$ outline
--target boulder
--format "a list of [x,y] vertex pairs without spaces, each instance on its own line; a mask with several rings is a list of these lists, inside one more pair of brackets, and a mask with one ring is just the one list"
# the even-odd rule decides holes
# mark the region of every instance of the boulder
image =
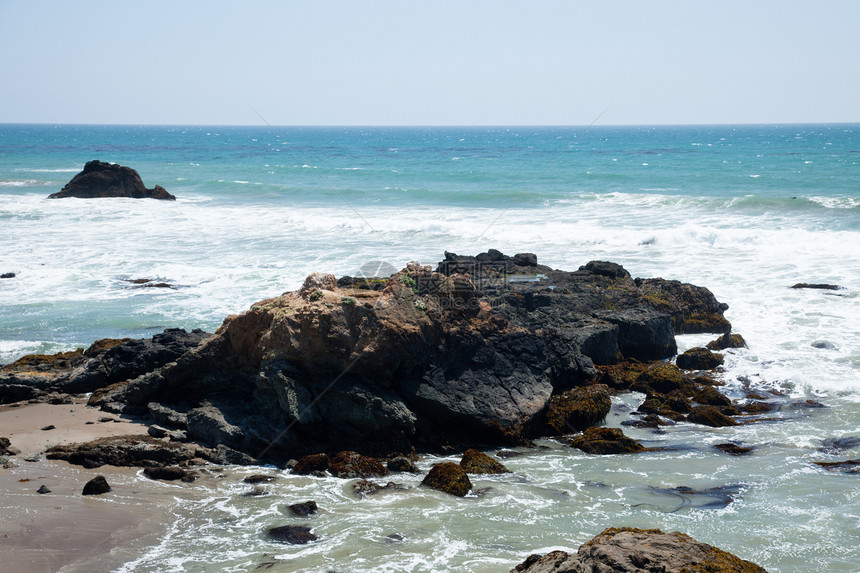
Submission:
[[672,573],[690,573],[698,571],[716,573],[767,573],[764,568],[710,545],[699,542],[687,535],[677,532],[665,533],[657,529],[609,528],[580,547],[576,555],[560,551],[554,551],[542,556],[534,554],[512,570],[511,573],[642,573],[649,572]]
[[388,482],[385,484],[381,484],[367,480],[358,480],[351,485],[353,492],[360,498],[382,492],[396,490],[401,490],[405,489],[402,485],[392,482]]
[[174,196],[158,185],[151,189],[147,189],[143,183],[137,171],[129,167],[104,162],[97,160],[93,160],[86,163],[82,171],[73,177],[71,181],[65,185],[61,191],[51,194],[48,198],[65,198],[69,197],[86,198],[120,197],[131,198],[151,198],[165,200],[176,200]]
[[402,456],[398,456],[387,461],[387,469],[392,472],[398,472],[419,473],[420,471],[412,461],[406,457]]
[[620,428],[590,427],[583,434],[571,440],[570,445],[587,453],[601,455],[642,452],[647,450],[639,442],[624,435]]
[[747,347],[746,343],[742,335],[729,332],[727,332],[720,337],[708,343],[706,346],[707,350],[715,351],[734,348],[743,348]]
[[731,400],[712,386],[708,386],[699,391],[692,397],[693,401],[703,405],[718,406],[731,406],[732,404]]
[[317,472],[323,472],[329,469],[331,462],[329,456],[323,453],[318,454],[313,454],[304,456],[298,460],[294,467],[291,470],[293,474],[302,475],[308,475]]
[[422,481],[422,485],[430,487],[458,497],[463,497],[471,490],[472,485],[465,470],[459,465],[452,462],[444,462],[435,464]]
[[187,482],[194,481],[196,476],[187,470],[176,466],[166,466],[164,467],[149,467],[144,469],[144,475],[153,480],[161,480],[170,481],[181,480]]
[[459,464],[468,474],[498,474],[509,473],[509,470],[501,463],[487,455],[475,449],[469,449],[464,452]]
[[111,491],[111,488],[106,480],[105,476],[97,476],[86,483],[82,491],[82,495],[100,495]]

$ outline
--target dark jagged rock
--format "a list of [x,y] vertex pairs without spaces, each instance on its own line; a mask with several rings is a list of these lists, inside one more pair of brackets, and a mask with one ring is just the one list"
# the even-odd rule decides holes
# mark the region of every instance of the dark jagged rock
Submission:
[[647,449],[637,441],[624,435],[620,428],[590,427],[583,434],[574,438],[570,442],[570,446],[581,450],[587,453],[601,455],[643,452]]
[[47,395],[52,392],[67,393],[92,392],[153,371],[178,358],[210,335],[200,330],[195,330],[189,333],[182,329],[168,329],[150,339],[137,340],[125,339],[106,339],[94,342],[89,348],[49,355],[27,355],[6,366],[0,367],[0,404]]
[[38,488],[37,493],[41,494],[45,494],[50,493],[53,491],[44,485],[42,485]]
[[611,409],[611,400],[608,385],[599,384],[569,390],[551,397],[546,416],[547,435],[559,435],[578,432],[603,421]]
[[469,474],[498,474],[509,473],[509,470],[501,463],[487,455],[475,449],[467,449],[460,460],[459,465]]
[[356,478],[379,477],[385,476],[389,474],[389,470],[377,459],[368,456],[364,456],[352,451],[344,451],[336,454],[331,460],[329,472],[336,477],[345,478]]
[[311,532],[311,528],[307,526],[288,525],[268,529],[267,534],[269,538],[280,543],[299,544],[305,544],[318,539],[316,535]]
[[659,573],[766,573],[765,569],[751,562],[743,560],[732,554],[696,540],[689,536],[678,532],[665,533],[657,529],[644,530],[635,528],[609,528],[580,547],[576,554],[569,554],[563,551],[554,551],[542,556],[531,555],[510,573]]
[[711,370],[723,364],[724,358],[721,354],[715,353],[703,347],[697,347],[688,350],[678,356],[676,360],[678,367],[687,370]]
[[315,513],[319,510],[316,502],[312,500],[309,501],[292,504],[288,506],[289,510],[295,515],[305,517]]
[[82,495],[100,495],[111,491],[111,488],[104,476],[96,476],[96,477],[88,481],[85,485],[82,491]]
[[102,438],[85,443],[53,446],[46,451],[46,458],[64,460],[75,465],[80,465],[86,468],[95,468],[105,465],[141,467],[160,467],[166,465],[175,465],[198,457],[198,449],[188,445],[162,441],[148,436],[118,436]]
[[460,497],[464,497],[471,489],[472,485],[465,470],[459,465],[452,462],[436,463],[422,481],[423,485]]
[[0,279],[9,279],[14,278],[16,277],[16,273],[8,272],[6,273],[0,274]]
[[[413,263],[386,279],[336,280],[332,275],[311,274],[300,289],[258,303],[241,315],[228,317],[215,335],[161,367],[94,392],[89,404],[126,412],[132,407],[155,413],[154,405],[182,405],[189,438],[226,446],[277,462],[311,453],[350,450],[381,457],[417,448],[464,447],[476,444],[517,445],[543,433],[552,395],[595,383],[600,375],[595,365],[611,365],[621,358],[649,360],[668,359],[676,353],[675,326],[701,313],[720,314],[725,309],[707,289],[661,279],[633,280],[624,268],[609,262],[592,262],[571,273],[542,266],[529,252],[510,257],[492,249],[473,257],[447,253],[436,270]],[[601,418],[605,400],[600,397],[574,424],[582,425]]]
[[805,289],[828,290],[838,290],[842,288],[838,285],[822,283],[796,283],[790,288],[795,289]]
[[151,198],[165,200],[176,200],[174,196],[158,185],[151,189],[147,189],[143,183],[137,171],[128,167],[94,160],[86,163],[83,170],[72,178],[59,192],[51,194],[48,198],[64,198],[68,197],[87,198],[119,197],[132,198]]

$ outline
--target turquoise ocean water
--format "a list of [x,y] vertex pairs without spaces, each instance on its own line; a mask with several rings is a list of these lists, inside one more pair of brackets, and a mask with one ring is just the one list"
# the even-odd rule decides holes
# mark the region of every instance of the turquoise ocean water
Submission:
[[[835,453],[822,451],[823,440],[860,435],[860,124],[771,126],[410,128],[210,127],[0,125],[0,272],[17,275],[0,281],[0,364],[27,353],[64,351],[106,337],[145,337],[172,326],[214,330],[225,316],[246,310],[253,302],[294,289],[314,270],[351,275],[373,260],[401,267],[411,260],[434,265],[446,250],[471,255],[494,247],[506,253],[535,252],[541,263],[571,270],[594,259],[620,262],[635,276],[672,278],[709,287],[729,308],[727,316],[750,347],[726,353],[725,392],[741,398],[748,386],[821,401],[828,409],[779,411],[772,422],[715,430],[682,424],[656,436],[645,430],[625,430],[655,445],[679,445],[683,449],[637,457],[590,457],[546,440],[549,449],[509,460],[513,475],[476,481],[490,490],[484,496],[454,500],[416,487],[376,499],[355,500],[342,481],[283,477],[274,497],[242,498],[239,485],[211,487],[205,506],[176,499],[176,528],[166,531],[157,546],[142,547],[115,567],[130,571],[203,571],[219,551],[225,570],[248,571],[266,553],[277,556],[282,571],[504,571],[533,551],[576,547],[606,527],[626,525],[680,530],[778,571],[860,571],[860,476],[827,472],[810,463],[860,457],[856,445]],[[137,168],[148,187],[159,184],[178,197],[176,202],[125,200],[46,200],[93,158]],[[313,500],[329,509],[311,522],[322,541],[306,548],[272,547],[258,532],[284,518],[280,506],[290,494]],[[733,501],[717,507],[664,492],[682,486],[704,489],[730,486]],[[753,455],[734,459],[709,446],[726,440],[756,446]],[[621,423],[642,396],[619,396],[609,425]],[[175,289],[129,289],[129,278],[169,282]],[[791,290],[796,282],[840,284],[840,291]],[[679,336],[681,348],[706,342],[709,337]]]

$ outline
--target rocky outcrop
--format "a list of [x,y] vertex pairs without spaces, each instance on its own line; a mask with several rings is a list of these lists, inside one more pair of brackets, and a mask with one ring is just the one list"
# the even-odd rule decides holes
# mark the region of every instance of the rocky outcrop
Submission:
[[713,352],[703,347],[698,347],[690,349],[679,355],[676,360],[678,367],[687,370],[708,370],[713,369],[723,364],[724,358],[721,354]]
[[[624,268],[609,262],[592,262],[571,273],[539,265],[534,255],[526,253],[510,257],[493,250],[473,257],[447,253],[436,269],[412,263],[387,279],[357,279],[311,274],[299,290],[260,302],[241,315],[228,317],[216,334],[163,367],[94,392],[90,405],[117,404],[155,413],[164,405],[186,416],[188,438],[216,442],[280,464],[293,457],[318,452],[353,450],[384,457],[402,451],[488,444],[514,444],[545,433],[548,412],[560,432],[565,423],[580,429],[605,417],[607,398],[599,388],[578,389],[598,381],[598,366],[615,364],[619,359],[644,360],[670,359],[675,353],[675,323],[684,324],[702,314],[722,315],[724,308],[707,289],[661,279],[633,280]],[[573,401],[565,392],[575,388]]]
[[196,329],[189,333],[182,329],[174,328],[155,335],[150,339],[105,339],[97,341],[88,348],[48,355],[27,355],[6,366],[0,367],[0,403],[7,403],[44,396],[52,392],[69,393],[92,392],[116,383],[132,379],[155,370],[177,359],[212,334]]
[[569,554],[563,551],[554,551],[542,556],[532,555],[510,573],[643,573],[650,572],[673,573],[767,573],[764,568],[715,547],[699,542],[687,535],[677,532],[665,533],[657,529],[609,528],[580,547],[576,554]]
[[82,491],[82,495],[99,495],[110,492],[112,489],[104,476],[97,476],[86,483]]
[[165,200],[176,200],[174,196],[158,185],[151,189],[147,189],[143,183],[137,171],[128,167],[94,160],[86,163],[83,170],[72,178],[59,192],[51,194],[48,198],[64,198],[68,197],[87,198],[121,197],[130,198],[151,198]]
[[637,441],[624,435],[621,429],[602,427],[591,427],[570,441],[570,446],[581,450],[587,453],[599,455],[633,453],[643,452],[647,449]]
[[78,444],[59,445],[48,448],[45,455],[49,459],[58,459],[87,468],[97,468],[105,465],[139,467],[156,467],[180,465],[205,453],[192,446],[158,440],[149,436],[118,436],[97,439],[90,442]]

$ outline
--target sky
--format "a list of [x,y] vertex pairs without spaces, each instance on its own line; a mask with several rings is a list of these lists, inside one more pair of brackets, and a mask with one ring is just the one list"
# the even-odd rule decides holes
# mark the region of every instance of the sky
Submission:
[[590,125],[610,125],[860,122],[860,0],[797,1],[604,0],[584,1],[289,1],[274,2],[158,1],[139,2],[0,0],[0,123],[275,125]]

